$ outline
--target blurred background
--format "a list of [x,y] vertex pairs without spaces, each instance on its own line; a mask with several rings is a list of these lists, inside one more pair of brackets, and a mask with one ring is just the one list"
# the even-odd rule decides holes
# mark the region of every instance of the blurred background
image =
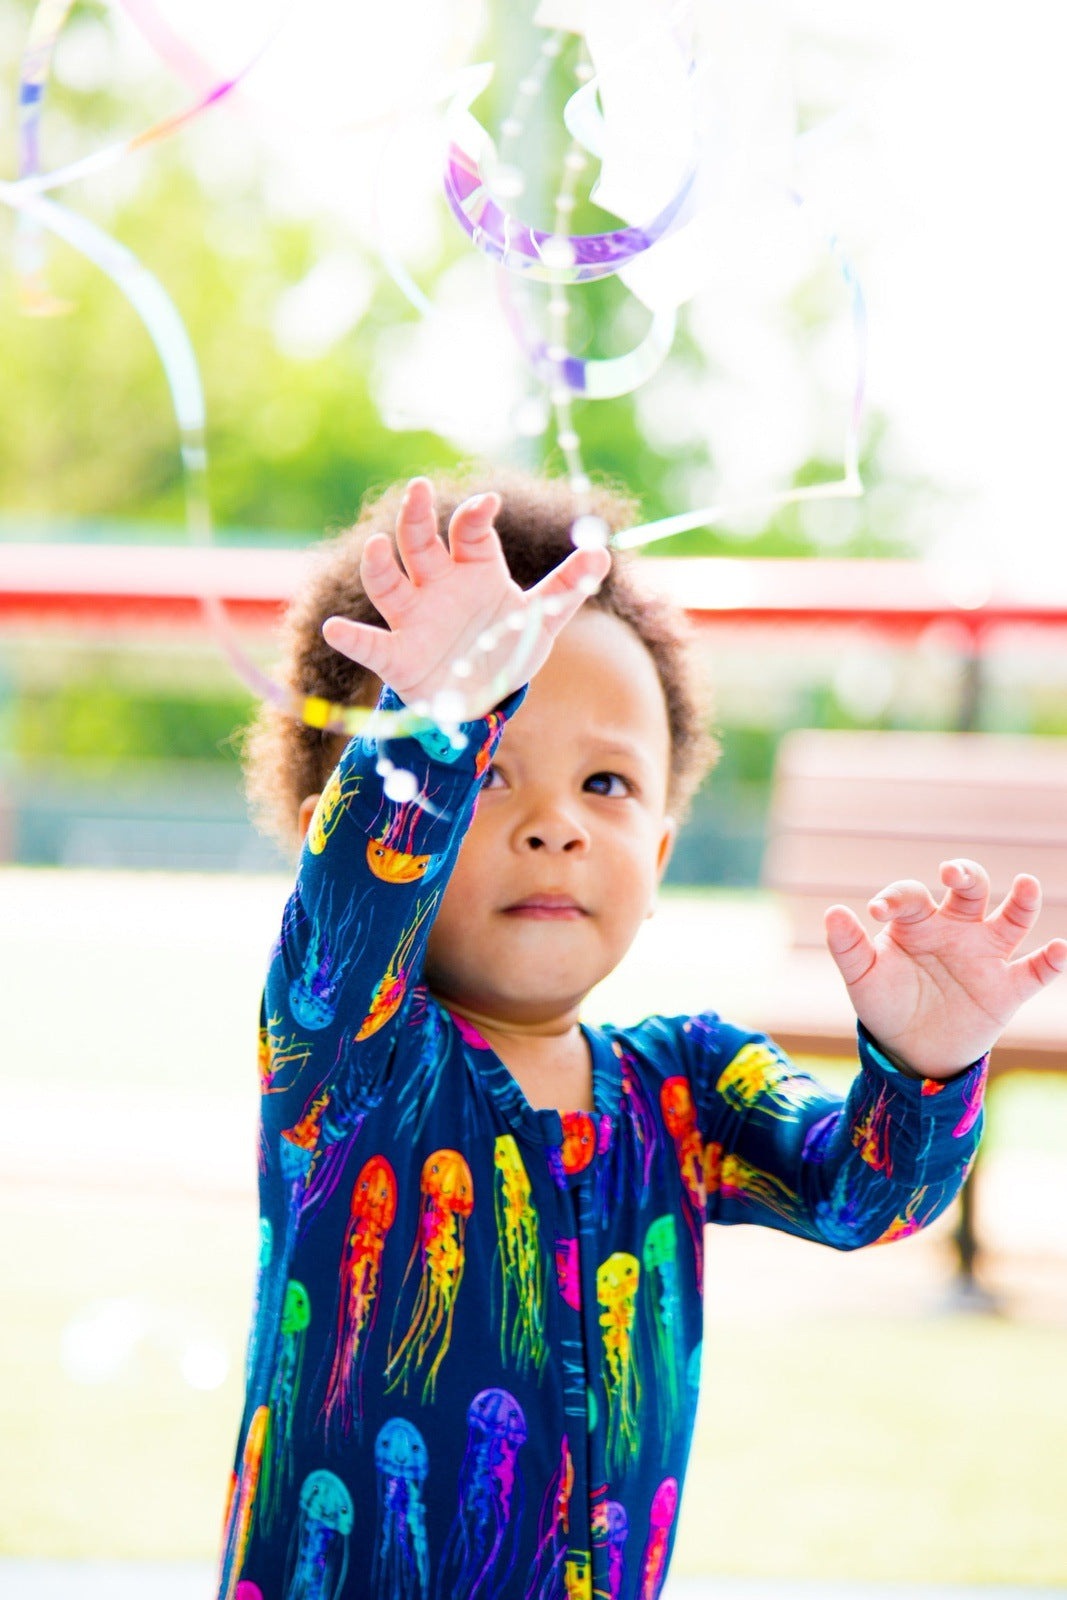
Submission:
[[[1054,199],[1067,119],[1057,81],[1064,27],[1035,0],[1020,0],[1004,28],[982,30],[957,0],[901,1],[890,17],[839,4],[753,4],[739,18],[709,1],[694,10],[716,52],[717,249],[681,300],[674,343],[660,370],[626,395],[572,406],[583,472],[629,488],[647,521],[717,503],[725,515],[646,551],[708,575],[694,619],[724,756],[697,801],[672,865],[662,911],[629,965],[591,1003],[603,1016],[714,1003],[756,1010],[765,965],[788,937],[763,871],[774,758],[790,728],[981,730],[1053,742],[1067,736],[1067,569],[1061,492],[1064,246]],[[0,1061],[0,1236],[7,1314],[0,1322],[0,1555],[39,1559],[211,1562],[227,1482],[255,1254],[255,1023],[260,977],[286,891],[287,864],[247,822],[240,782],[241,735],[255,704],[193,608],[101,603],[155,552],[190,549],[175,415],[151,338],[117,285],[68,247],[46,240],[34,280],[17,271],[20,225],[0,210],[0,940],[8,1047]],[[235,591],[259,578],[267,600],[241,624],[244,649],[267,664],[289,554],[350,523],[366,493],[411,474],[483,459],[572,471],[542,385],[513,338],[488,264],[457,226],[440,194],[440,144],[456,72],[473,61],[496,68],[472,104],[492,132],[522,103],[523,214],[547,226],[563,153],[582,7],[397,1],[382,19],[328,0],[290,7],[75,5],[57,42],[40,129],[44,171],[124,140],[191,103],[189,61],[223,78],[265,53],[230,101],[57,192],[157,275],[186,327],[204,382],[214,544],[244,553]],[[744,1231],[712,1240],[704,1407],[676,1566],[682,1578],[1067,1585],[1063,1452],[1067,1431],[1067,1077],[1047,1071],[998,1083],[981,1202],[981,1296],[962,1311],[952,1293],[951,1217],[929,1235],[853,1259]],[[614,278],[576,293],[568,333],[586,359],[621,356],[643,336],[651,306]],[[840,617],[745,618],[729,600],[790,559],[855,597]],[[0,12],[0,124],[15,177],[20,67],[34,6],[10,0]],[[901,632],[878,625],[890,571],[938,591],[934,614]],[[864,494],[767,506],[767,496],[840,479],[854,449]],[[552,28],[569,38],[536,96],[521,89]],[[861,369],[854,306],[833,237],[864,288],[869,346]],[[616,225],[584,185],[572,214],[575,233]],[[1015,600],[1011,624],[971,625],[1008,588]]]

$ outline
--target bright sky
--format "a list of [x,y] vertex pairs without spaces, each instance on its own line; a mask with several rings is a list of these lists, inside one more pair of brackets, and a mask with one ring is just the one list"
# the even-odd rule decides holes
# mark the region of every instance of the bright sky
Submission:
[[[702,108],[742,144],[761,178],[798,179],[808,198],[805,243],[781,215],[762,241],[750,218],[717,231],[726,240],[693,298],[693,324],[715,359],[718,377],[694,391],[670,366],[640,397],[652,440],[695,429],[713,441],[722,483],[737,494],[776,484],[814,446],[840,451],[854,370],[847,296],[830,312],[825,338],[804,349],[783,335],[776,310],[824,250],[821,225],[835,229],[860,273],[870,317],[868,409],[890,421],[889,470],[931,480],[947,493],[931,535],[941,553],[975,568],[1029,566],[1067,580],[1067,531],[1059,487],[1067,414],[1063,391],[1067,338],[1067,232],[1062,219],[1067,100],[1061,89],[1067,14],[1046,0],[1013,0],[1011,7],[979,8],[960,0],[895,0],[891,7],[832,0],[694,0],[707,49]],[[273,1],[284,32],[251,81],[245,115],[273,145],[279,167],[272,203],[343,214],[363,248],[387,241],[417,277],[421,251],[449,221],[439,196],[439,121],[423,109],[443,105],[454,68],[473,59],[485,6],[474,0],[397,0],[377,9],[340,0]],[[382,348],[382,382],[397,424],[437,424],[470,448],[501,449],[525,376],[495,311],[483,262],[472,254],[439,290],[436,318],[401,329]],[[327,263],[279,309],[279,337],[323,348],[360,314],[368,282],[342,260]],[[159,6],[216,67],[232,70],[247,54],[270,12],[251,0],[168,0]],[[687,9],[676,0],[599,0],[541,0],[545,19],[584,20],[604,50],[604,19]],[[807,145],[781,141],[803,102],[836,114]],[[196,134],[208,151],[223,154],[216,118],[203,118]],[[632,96],[622,118],[632,129],[642,115]],[[355,136],[342,131],[353,120],[376,125]],[[387,140],[380,119],[401,112]]]

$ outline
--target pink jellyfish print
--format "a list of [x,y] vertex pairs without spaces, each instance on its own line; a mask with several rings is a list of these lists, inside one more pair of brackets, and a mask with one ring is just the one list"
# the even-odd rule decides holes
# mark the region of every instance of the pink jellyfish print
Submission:
[[642,1559],[638,1600],[658,1600],[666,1574],[671,1532],[678,1506],[678,1484],[675,1478],[667,1477],[661,1483],[654,1494],[650,1509],[649,1532]]
[[689,1081],[683,1076],[669,1076],[661,1086],[660,1101],[666,1127],[674,1145],[681,1179],[688,1200],[687,1219],[693,1244],[698,1289],[702,1286],[704,1252],[703,1229],[706,1212],[706,1195],[703,1148]]
[[559,1465],[546,1490],[538,1522],[538,1542],[524,1593],[524,1600],[555,1600],[559,1590],[559,1582],[566,1555],[570,1530],[570,1507],[574,1481],[574,1467],[566,1434],[561,1439]]
[[345,1436],[352,1430],[353,1418],[362,1419],[362,1371],[366,1353],[366,1346],[378,1312],[381,1265],[386,1237],[395,1219],[397,1204],[397,1183],[393,1168],[383,1155],[373,1155],[363,1164],[354,1184],[340,1272],[340,1290],[334,1354],[323,1407],[327,1427],[336,1421]]
[[354,1038],[358,1042],[364,1041],[383,1027],[397,1012],[406,994],[411,959],[420,929],[436,908],[438,896],[436,894],[418,907],[413,921],[402,933],[386,967],[371,996],[369,1010]]
[[263,1594],[259,1585],[249,1580],[241,1580],[237,1585],[234,1596],[234,1600],[263,1600]]
[[594,1548],[606,1547],[608,1587],[606,1593],[598,1589],[597,1596],[604,1594],[604,1600],[621,1600],[625,1571],[625,1546],[629,1531],[628,1515],[621,1503],[611,1500],[602,1500],[594,1506],[592,1525]]
[[404,1288],[419,1262],[419,1280],[409,1327],[397,1344],[396,1332],[401,1300],[396,1304],[386,1372],[389,1392],[399,1386],[405,1395],[413,1375],[429,1360],[422,1392],[423,1404],[434,1399],[437,1374],[451,1344],[455,1306],[465,1267],[464,1238],[466,1222],[474,1208],[473,1181],[466,1159],[456,1150],[443,1149],[433,1152],[423,1164],[420,1185],[422,1199],[419,1225],[405,1273]]
[[372,1578],[375,1600],[426,1600],[429,1578],[429,1559],[423,1487],[429,1470],[428,1452],[421,1433],[411,1422],[399,1417],[388,1420],[380,1430],[375,1443],[375,1464],[378,1483],[378,1513]]
[[305,1286],[294,1278],[287,1283],[280,1324],[276,1362],[269,1399],[269,1417],[260,1504],[263,1525],[269,1528],[277,1514],[283,1494],[292,1482],[292,1426],[301,1383],[306,1335],[311,1319],[310,1301]]
[[579,1244],[577,1237],[557,1237],[555,1244],[555,1262],[558,1288],[561,1297],[567,1305],[576,1310],[580,1309],[581,1297]]
[[297,1521],[288,1566],[284,1600],[337,1600],[343,1587],[348,1565],[348,1547],[354,1519],[353,1503],[347,1487],[336,1475],[320,1468],[307,1476],[301,1488]]
[[226,1512],[225,1531],[220,1579],[220,1600],[235,1600],[235,1591],[244,1561],[250,1536],[268,1424],[268,1408],[264,1404],[255,1410],[250,1420],[243,1447],[240,1467],[233,1476]]
[[597,1297],[602,1310],[599,1320],[602,1332],[602,1371],[607,1400],[607,1431],[606,1454],[610,1473],[623,1473],[637,1447],[637,1409],[640,1397],[640,1386],[636,1367],[634,1329],[640,1268],[637,1258],[627,1252],[615,1252],[601,1264],[597,1272]]
[[400,803],[393,808],[391,817],[382,832],[369,840],[366,849],[366,859],[371,872],[383,882],[394,884],[408,884],[419,881],[427,881],[439,871],[445,856],[413,852],[411,848],[422,809],[417,803]]
[[441,1600],[486,1600],[508,1592],[508,1583],[515,1560],[515,1544],[523,1507],[523,1486],[517,1458],[528,1432],[524,1413],[516,1398],[504,1389],[492,1388],[477,1393],[468,1410],[468,1439],[459,1475],[458,1509],[441,1554],[439,1589]]
[[547,1356],[543,1324],[544,1281],[537,1212],[533,1205],[531,1184],[513,1135],[498,1135],[494,1149],[495,1179],[494,1203],[497,1228],[497,1248],[502,1280],[501,1349],[502,1359],[510,1359],[519,1373],[525,1375],[531,1367],[540,1374]]
[[[960,1138],[971,1132],[980,1117],[984,1101],[984,1094],[989,1068],[986,1060],[969,1091],[964,1090],[964,1109],[960,1119],[952,1130],[953,1137]],[[926,1093],[926,1082],[930,1081],[925,1079],[922,1092]],[[943,1084],[938,1084],[938,1089],[943,1088]]]

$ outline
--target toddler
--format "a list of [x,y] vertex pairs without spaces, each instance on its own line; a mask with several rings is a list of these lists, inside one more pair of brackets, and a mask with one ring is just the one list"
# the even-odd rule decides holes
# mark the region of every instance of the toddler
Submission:
[[[827,913],[827,940],[858,1012],[858,1076],[844,1101],[792,1066],[767,1038],[705,1013],[595,1028],[579,1020],[584,995],[620,961],[651,908],[685,804],[711,758],[677,620],[615,552],[571,548],[575,508],[564,484],[499,474],[493,489],[462,500],[455,486],[418,479],[384,499],[329,548],[288,620],[287,678],[301,694],[380,707],[383,716],[350,743],[265,710],[250,742],[251,795],[279,832],[303,841],[297,880],[269,968],[261,1026],[261,1249],[245,1408],[227,1518],[220,1593],[227,1600],[656,1600],[666,1577],[689,1450],[701,1364],[704,1223],[762,1223],[845,1250],[911,1233],[949,1205],[975,1156],[988,1048],[1017,1006],[1067,965],[1067,942],[1012,960],[1040,905],[1036,880],[1020,875],[1003,905],[989,913],[987,876],[976,862],[946,862],[940,904],[918,882],[893,883],[871,903],[876,939],[843,907]],[[598,490],[594,511],[617,531],[631,514],[625,501]],[[487,637],[502,636],[486,673]]]

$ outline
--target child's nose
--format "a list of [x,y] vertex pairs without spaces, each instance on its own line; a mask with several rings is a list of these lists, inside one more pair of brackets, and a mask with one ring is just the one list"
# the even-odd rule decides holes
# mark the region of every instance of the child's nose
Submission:
[[569,807],[547,797],[531,807],[519,828],[519,841],[521,848],[529,850],[547,850],[551,852],[582,853],[587,850],[590,842],[588,832]]

